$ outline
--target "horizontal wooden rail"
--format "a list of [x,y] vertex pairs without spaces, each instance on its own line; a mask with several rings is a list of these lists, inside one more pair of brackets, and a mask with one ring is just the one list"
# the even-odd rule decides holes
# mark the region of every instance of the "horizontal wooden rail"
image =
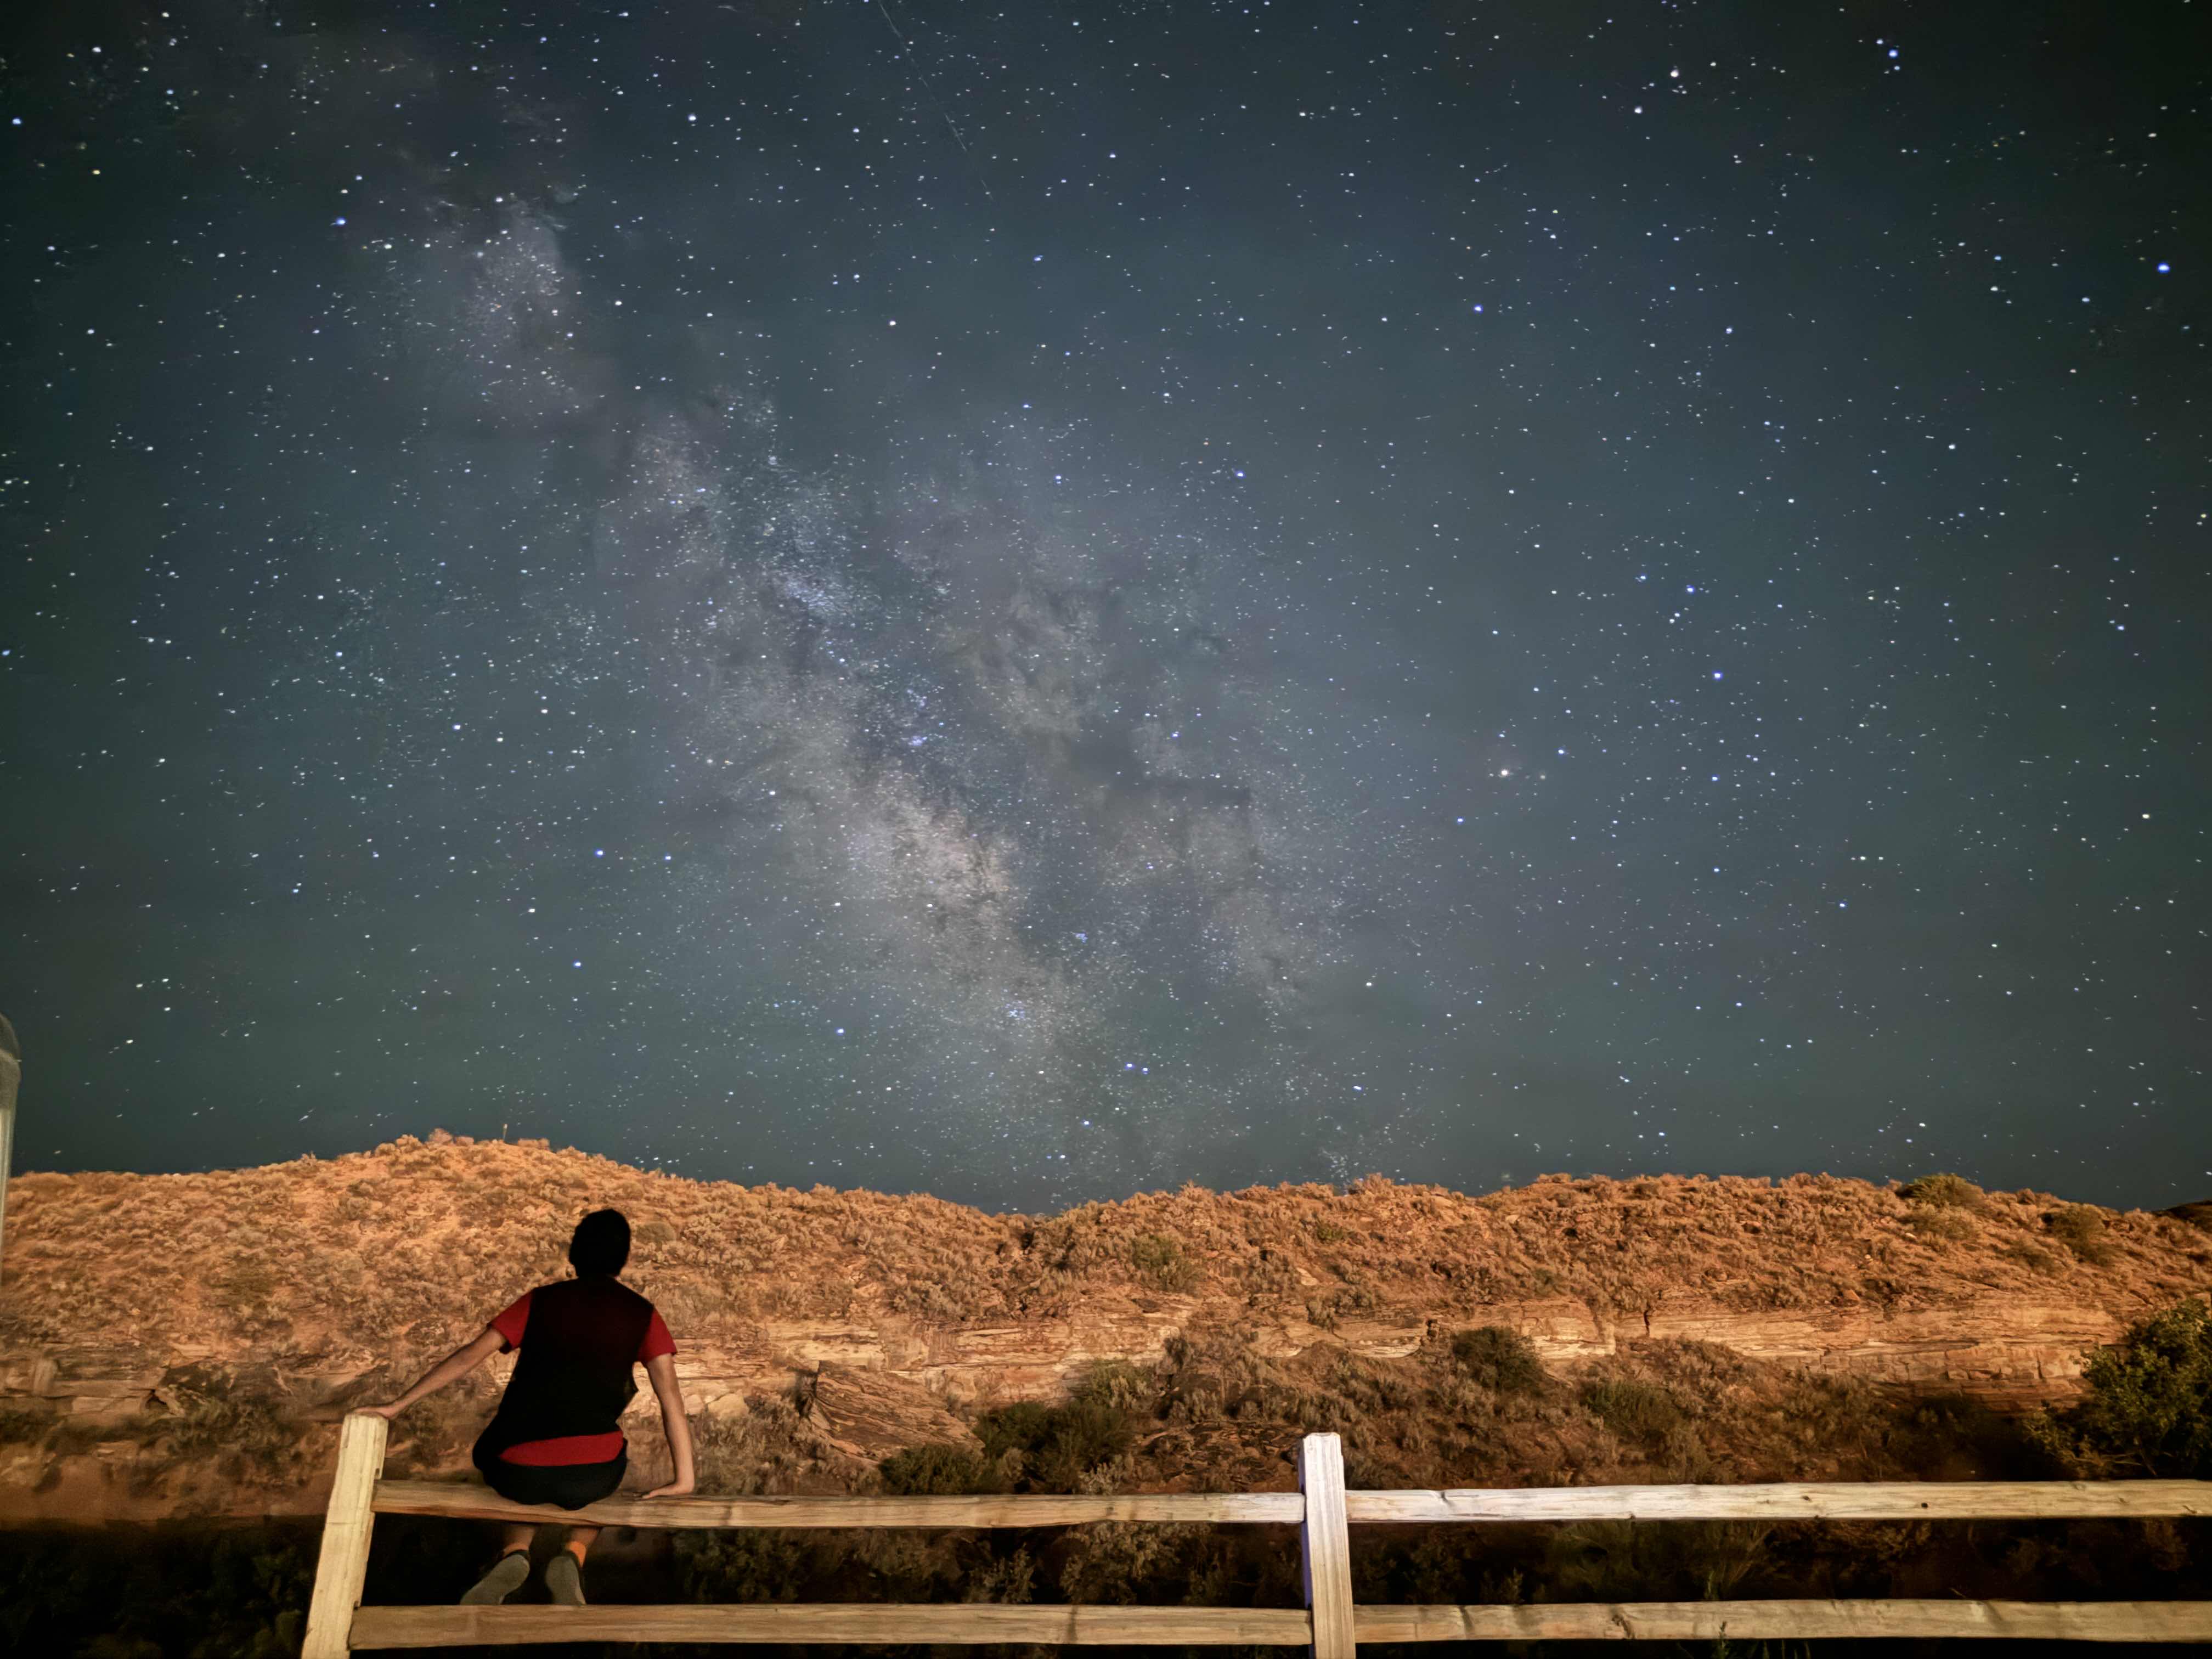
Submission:
[[1632,1486],[1423,1491],[1355,1490],[1346,1494],[1347,1520],[1352,1522],[1510,1522],[1688,1519],[1826,1520],[2129,1518],[2212,1516],[2212,1481],[2142,1480],[2116,1482],[1799,1483],[1732,1486]]
[[514,1644],[588,1640],[710,1643],[1010,1644],[1150,1645],[1206,1644],[1304,1646],[1310,1641],[1310,1622],[1305,1610],[1085,1605],[741,1603],[688,1606],[362,1607],[354,1615],[351,1639],[354,1649]]
[[[1349,1522],[1544,1522],[1646,1519],[1872,1520],[1921,1519],[1997,1520],[2212,1516],[2212,1481],[2145,1480],[2115,1482],[1804,1483],[1686,1486],[1650,1486],[1346,1492],[1344,1503]],[[1012,1528],[1066,1526],[1110,1521],[1303,1524],[1306,1501],[1299,1492],[1188,1494],[749,1497],[610,1499],[560,1516],[577,1523],[653,1528]],[[480,1484],[386,1480],[375,1484],[374,1506],[377,1513],[524,1522],[544,1522],[545,1508],[513,1503]]]
[[1364,1606],[1356,1610],[1355,1632],[1360,1642],[1651,1639],[1684,1641],[1789,1639],[1826,1638],[2003,1638],[2011,1639],[2170,1642],[2212,1640],[2212,1602],[2026,1602],[2022,1601],[1774,1600],[1739,1601],[1452,1606]]
[[1063,1526],[1103,1521],[1257,1522],[1298,1525],[1304,1516],[1304,1499],[1297,1492],[1083,1495],[845,1496],[614,1498],[556,1515],[542,1506],[515,1504],[482,1485],[389,1480],[376,1483],[374,1507],[380,1513],[541,1522],[554,1518],[576,1524],[665,1528],[1021,1528]]
[[[839,1643],[1307,1646],[1312,1635],[1304,1609],[968,1604],[745,1604],[684,1606],[362,1607],[353,1620],[352,1645],[362,1650],[599,1640],[738,1644]],[[2200,1603],[1779,1600],[1768,1601],[1358,1607],[1353,1634],[1358,1643],[1486,1640],[1665,1640],[1978,1638],[2019,1639],[2169,1642],[2212,1639],[2212,1605]]]

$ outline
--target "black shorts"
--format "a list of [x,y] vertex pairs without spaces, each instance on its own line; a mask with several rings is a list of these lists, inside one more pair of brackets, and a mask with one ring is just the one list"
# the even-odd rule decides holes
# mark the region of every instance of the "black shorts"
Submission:
[[610,1497],[618,1487],[627,1469],[627,1449],[611,1461],[583,1465],[525,1465],[477,1453],[475,1464],[495,1492],[515,1503],[553,1505],[573,1510]]

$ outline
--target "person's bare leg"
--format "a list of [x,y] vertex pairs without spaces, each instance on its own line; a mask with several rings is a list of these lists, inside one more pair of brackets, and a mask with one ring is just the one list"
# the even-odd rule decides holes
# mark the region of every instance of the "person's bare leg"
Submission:
[[531,1547],[536,1529],[533,1523],[508,1523],[502,1528],[502,1553],[520,1550],[526,1551]]
[[580,1565],[602,1528],[595,1526],[571,1526],[563,1547],[574,1553]]

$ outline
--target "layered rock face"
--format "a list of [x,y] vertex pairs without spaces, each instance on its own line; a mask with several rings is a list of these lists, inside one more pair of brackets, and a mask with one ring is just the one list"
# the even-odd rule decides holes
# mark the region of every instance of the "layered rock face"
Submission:
[[[2045,1194],[1906,1193],[1826,1177],[1548,1181],[1481,1197],[1387,1182],[1150,1194],[1047,1218],[987,1213],[923,1197],[694,1183],[533,1143],[477,1145],[437,1135],[339,1159],[186,1176],[25,1175],[13,1183],[0,1310],[0,1522],[314,1511],[328,1475],[310,1426],[392,1391],[530,1285],[559,1277],[568,1229],[585,1209],[612,1203],[632,1216],[638,1243],[626,1279],[659,1303],[678,1337],[678,1370],[692,1410],[731,1418],[771,1397],[790,1401],[827,1453],[866,1463],[904,1445],[964,1438],[963,1411],[1059,1395],[1100,1360],[1156,1364],[1176,1337],[1234,1325],[1261,1355],[1406,1356],[1461,1328],[1502,1324],[1522,1334],[1562,1373],[1646,1342],[1689,1338],[1770,1363],[2023,1409],[2062,1399],[2076,1387],[2085,1352],[2147,1312],[2212,1285],[2212,1237],[2179,1218],[2067,1206]],[[507,1361],[487,1381],[416,1409],[451,1413],[455,1431],[424,1467],[457,1467]]]

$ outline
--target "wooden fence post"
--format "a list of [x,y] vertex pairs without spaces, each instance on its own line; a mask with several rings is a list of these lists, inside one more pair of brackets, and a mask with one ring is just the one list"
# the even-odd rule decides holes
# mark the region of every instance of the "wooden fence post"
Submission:
[[1299,1452],[1299,1486],[1306,1504],[1300,1534],[1304,1597],[1312,1621],[1311,1659],[1355,1659],[1354,1612],[1349,1561],[1349,1541],[1340,1441],[1334,1432],[1305,1436]]
[[373,1505],[376,1485],[381,1474],[389,1423],[380,1416],[351,1413],[343,1419],[336,1474],[328,1507],[301,1659],[343,1659],[350,1653],[351,1624],[362,1598],[374,1519]]

